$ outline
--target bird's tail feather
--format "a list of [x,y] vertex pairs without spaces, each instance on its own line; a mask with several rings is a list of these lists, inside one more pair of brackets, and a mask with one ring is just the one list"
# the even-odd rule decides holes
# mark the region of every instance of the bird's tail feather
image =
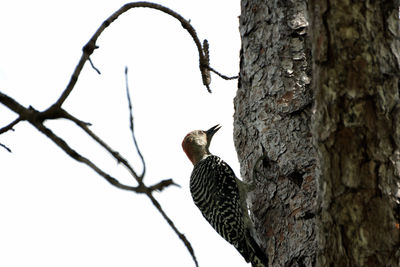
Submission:
[[251,236],[249,232],[246,232],[245,236],[244,236],[242,241],[237,243],[235,246],[236,248],[246,261],[247,262],[251,262],[252,266],[253,267],[268,267],[268,259],[265,253],[259,246],[252,236]]
[[268,267],[268,259],[264,251],[261,249],[253,238],[254,237],[249,236],[248,240],[251,252],[250,255],[250,260],[252,264],[252,267]]

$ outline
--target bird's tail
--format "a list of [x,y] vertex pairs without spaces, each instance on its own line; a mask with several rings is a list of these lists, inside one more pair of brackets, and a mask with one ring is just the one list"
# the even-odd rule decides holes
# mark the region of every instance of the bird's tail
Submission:
[[261,249],[253,238],[254,237],[249,236],[248,239],[248,243],[250,255],[249,259],[252,265],[252,267],[268,267],[268,259],[264,251]]
[[251,236],[249,231],[247,231],[243,237],[243,239],[235,245],[236,248],[246,261],[247,262],[251,262],[252,266],[253,267],[268,267],[268,259],[265,253],[259,246],[252,236]]

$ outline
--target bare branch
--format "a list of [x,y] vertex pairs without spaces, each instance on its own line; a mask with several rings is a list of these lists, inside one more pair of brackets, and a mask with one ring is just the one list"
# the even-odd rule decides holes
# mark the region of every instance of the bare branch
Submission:
[[122,163],[129,171],[134,178],[139,182],[141,181],[140,176],[135,172],[133,168],[127,160],[118,152],[114,150],[92,131],[88,128],[88,124],[78,119],[64,110],[62,110],[63,116],[66,119],[68,119],[72,121],[77,125],[91,137],[101,146],[108,152],[116,159],[118,163]]
[[167,187],[171,185],[173,185],[179,187],[181,186],[177,184],[171,179],[166,179],[168,180],[163,180],[158,183],[154,185],[149,187],[151,191],[157,191],[161,192],[163,190]]
[[213,72],[223,79],[228,80],[238,79],[239,76],[230,76],[232,77],[226,76],[220,73],[214,69],[210,66],[208,66],[210,65],[206,66],[206,68]]
[[[55,111],[54,114],[49,114],[49,111],[40,112],[31,107],[29,109],[24,107],[10,97],[0,92],[0,102],[7,106],[7,107],[20,115],[20,117],[2,129],[10,128],[14,125],[23,120],[27,120],[36,128],[50,139],[65,152],[74,159],[87,165],[110,183],[118,188],[139,193],[147,193],[153,190],[159,190],[171,185],[175,185],[175,182],[162,181],[157,185],[153,186],[152,188],[148,188],[140,181],[139,177],[127,161],[117,152],[113,150],[103,141],[98,137],[87,127],[88,123],[82,121],[74,117],[64,110],[60,109]],[[55,134],[49,129],[43,125],[43,121],[48,118],[42,116],[45,114],[54,119],[57,118],[65,118],[74,122],[118,160],[118,161],[123,163],[130,171],[132,175],[136,178],[139,184],[137,187],[134,187],[122,184],[115,178],[105,172],[88,159],[79,154],[78,152],[73,149],[61,138]],[[8,150],[10,149],[1,143],[0,145]]]
[[[191,245],[184,235],[180,233],[170,218],[168,217],[152,194],[155,191],[161,191],[171,185],[179,186],[174,183],[172,179],[167,179],[149,187],[142,182],[146,172],[145,160],[138,146],[134,131],[133,113],[128,84],[127,69],[125,70],[126,86],[127,95],[130,113],[130,127],[135,147],[143,165],[143,171],[141,175],[137,174],[127,160],[109,146],[88,128],[89,124],[76,118],[61,108],[62,105],[74,88],[84,66],[88,60],[94,70],[100,74],[100,72],[94,65],[90,57],[98,47],[96,44],[97,40],[103,31],[121,15],[132,8],[142,7],[155,9],[165,13],[173,17],[179,21],[184,29],[190,34],[196,45],[199,56],[199,67],[201,72],[203,83],[211,94],[210,85],[211,80],[210,71],[227,80],[234,79],[238,77],[226,77],[210,67],[208,42],[205,39],[202,45],[194,28],[191,26],[190,21],[186,20],[179,14],[170,9],[158,4],[146,2],[135,2],[124,5],[103,22],[83,48],[82,56],[74,70],[68,83],[58,100],[45,111],[39,112],[32,107],[26,108],[10,97],[0,92],[0,102],[18,114],[18,118],[6,126],[0,129],[0,134],[13,129],[13,127],[21,121],[27,121],[44,134],[71,157],[76,160],[85,164],[117,188],[134,192],[146,194],[163,217],[185,245],[192,257],[197,267],[198,263]],[[125,166],[138,183],[137,187],[123,184],[97,166],[90,160],[83,156],[73,149],[61,138],[55,134],[42,123],[46,120],[64,118],[72,121],[82,129],[117,160]],[[1,146],[10,151],[8,147],[0,143]]]
[[54,134],[50,129],[46,128],[43,124],[39,123],[40,124],[34,125],[39,131],[43,133],[61,148],[69,155],[76,160],[85,164],[91,168],[100,175],[105,178],[108,182],[117,187],[124,190],[133,191],[137,193],[145,193],[149,197],[153,204],[184,244],[188,250],[196,266],[197,267],[199,266],[192,247],[190,243],[186,238],[184,234],[180,233],[170,218],[166,214],[157,200],[151,194],[152,190],[161,190],[170,185],[176,185],[171,179],[163,181],[149,188],[140,182],[138,187],[129,186],[119,183],[117,179],[116,179],[104,172],[88,159],[82,156],[70,147],[65,141]]
[[[24,117],[28,111],[28,109],[27,109],[21,105],[16,101],[12,98],[7,95],[6,95],[1,92],[0,93],[0,102],[11,110],[20,115],[19,118],[20,121],[25,119],[25,117]],[[15,122],[14,126],[16,124]]]
[[184,234],[180,233],[172,221],[166,214],[157,200],[153,197],[151,193],[147,194],[148,198],[149,197],[153,204],[156,208],[162,215],[163,217],[185,245],[189,252],[192,257],[192,258],[195,263],[196,267],[198,267],[199,266],[193,249],[190,243],[186,238]]
[[[50,139],[65,152],[71,157],[77,161],[85,164],[105,179],[111,184],[119,189],[126,190],[138,193],[144,193],[150,198],[153,204],[187,248],[194,261],[196,266],[199,266],[192,247],[190,243],[182,233],[181,234],[170,218],[166,214],[156,199],[151,195],[154,190],[160,191],[171,185],[177,185],[171,180],[173,179],[164,180],[150,187],[145,186],[129,164],[125,159],[112,149],[103,141],[92,132],[88,127],[88,123],[81,121],[59,107],[55,106],[43,112],[39,112],[32,107],[26,108],[10,97],[0,92],[0,102],[7,106],[7,107],[20,115],[19,119],[16,120],[4,128],[9,128],[22,120],[27,120],[36,128]],[[68,119],[74,122],[90,136],[103,147],[119,161],[123,163],[127,167],[138,182],[138,187],[131,186],[120,183],[118,180],[102,170],[90,160],[83,156],[73,149],[61,138],[55,134],[49,129],[42,124],[47,119],[55,119],[57,118],[63,118]],[[1,144],[1,146],[6,147]]]
[[7,150],[7,151],[11,153],[12,152],[11,149],[10,149],[5,145],[1,143],[0,142],[0,146]]
[[95,67],[90,57],[88,59],[90,63],[92,68],[100,75],[101,75],[101,73],[99,69]]
[[203,42],[203,48],[202,50],[204,54],[204,59],[202,62],[200,59],[200,64],[203,64],[204,69],[202,70],[202,74],[203,84],[205,80],[206,82],[208,91],[211,93],[211,91],[209,87],[208,86],[211,82],[211,77],[209,69],[207,68],[210,64],[209,44],[206,39]]
[[[67,98],[73,89],[76,83],[86,61],[86,60],[90,60],[90,56],[98,47],[96,44],[98,38],[106,28],[118,18],[122,14],[133,8],[138,8],[138,7],[155,9],[165,13],[177,19],[181,23],[182,27],[188,31],[195,43],[199,54],[199,66],[202,76],[203,83],[207,88],[207,90],[211,93],[209,85],[211,81],[209,73],[210,68],[209,64],[208,47],[203,47],[194,28],[191,26],[190,21],[184,19],[181,15],[170,9],[158,4],[147,2],[133,2],[124,5],[105,20],[83,48],[83,53],[75,69],[67,86],[59,98],[54,105],[61,106]],[[212,71],[221,77],[227,77],[217,72],[214,70]],[[95,67],[94,69],[98,71]]]
[[0,134],[2,134],[10,130],[14,131],[13,127],[18,123],[21,121],[21,117],[19,117],[6,126],[0,129]]
[[146,166],[145,161],[140,149],[139,149],[137,141],[135,136],[134,129],[133,115],[132,108],[131,100],[129,91],[128,76],[128,69],[129,68],[125,67],[125,74],[126,90],[128,102],[129,111],[130,119],[130,129],[133,141],[137,152],[140,158],[142,163],[143,169],[142,173],[139,178],[140,178],[141,181],[144,177],[146,170]]
[[105,172],[98,167],[92,162],[88,159],[79,154],[79,153],[70,147],[63,139],[59,137],[41,123],[33,124],[38,130],[44,134],[50,139],[65,152],[70,156],[77,161],[85,164],[92,169],[97,173],[104,178],[111,184],[121,189],[131,191],[138,193],[144,193],[143,186],[134,187],[122,184],[115,178]]

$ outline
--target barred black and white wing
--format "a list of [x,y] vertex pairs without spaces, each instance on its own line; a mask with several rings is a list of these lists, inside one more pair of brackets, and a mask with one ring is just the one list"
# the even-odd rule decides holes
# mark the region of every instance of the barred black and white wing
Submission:
[[244,237],[244,232],[243,217],[240,204],[239,190],[235,180],[235,176],[230,166],[216,156],[211,155],[196,164],[192,173],[190,181],[190,189],[194,202],[206,219],[218,233],[226,240],[237,248],[239,243]]

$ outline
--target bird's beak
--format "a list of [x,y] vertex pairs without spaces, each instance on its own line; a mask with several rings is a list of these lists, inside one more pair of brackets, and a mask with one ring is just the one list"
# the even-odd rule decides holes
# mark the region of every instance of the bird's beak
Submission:
[[208,130],[206,131],[207,139],[210,140],[212,140],[210,139],[214,136],[213,135],[222,127],[218,124],[212,127]]

